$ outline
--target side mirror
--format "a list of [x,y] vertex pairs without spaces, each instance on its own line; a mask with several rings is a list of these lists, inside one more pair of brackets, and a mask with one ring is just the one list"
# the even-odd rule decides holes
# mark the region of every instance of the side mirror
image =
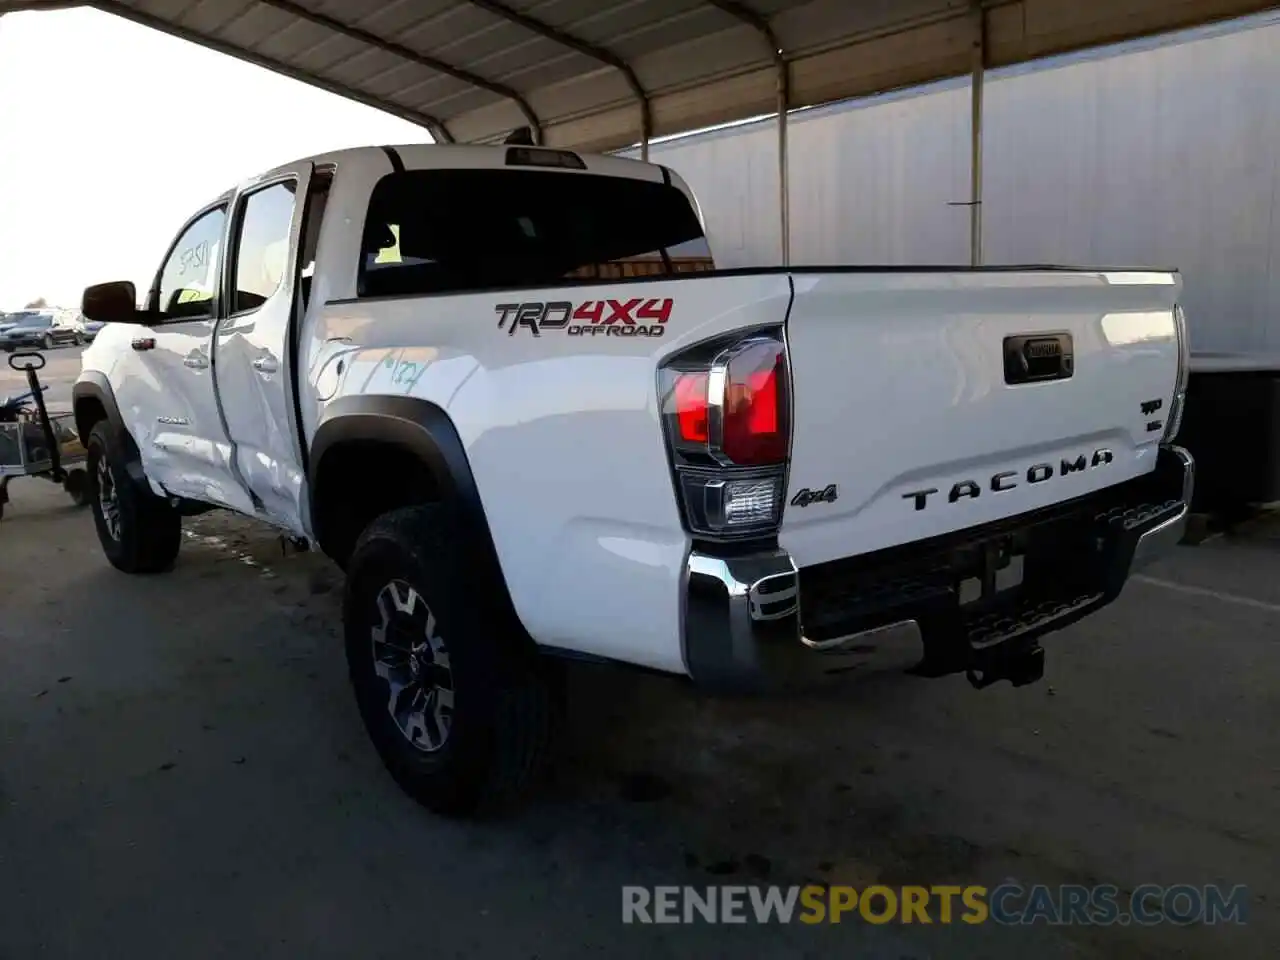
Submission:
[[142,324],[147,322],[147,316],[137,309],[135,285],[129,281],[118,281],[98,284],[85,288],[81,304],[81,312],[87,319],[104,323]]

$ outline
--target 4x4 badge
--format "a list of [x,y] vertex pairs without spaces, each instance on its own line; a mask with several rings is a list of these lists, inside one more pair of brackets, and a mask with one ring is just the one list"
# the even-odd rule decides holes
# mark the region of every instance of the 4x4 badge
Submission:
[[835,501],[838,496],[836,484],[830,484],[819,490],[812,490],[808,488],[803,488],[794,495],[790,502],[791,505],[802,508],[815,503],[830,503]]

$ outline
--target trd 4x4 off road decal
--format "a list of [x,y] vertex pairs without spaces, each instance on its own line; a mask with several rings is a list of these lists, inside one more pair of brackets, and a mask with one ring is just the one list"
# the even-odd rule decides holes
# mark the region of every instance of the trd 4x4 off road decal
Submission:
[[610,300],[587,301],[576,305],[567,301],[510,303],[498,304],[494,308],[498,316],[498,327],[513,336],[521,328],[527,329],[537,338],[544,332],[563,332],[570,336],[637,336],[662,337],[673,306],[673,299],[632,298],[625,300]]

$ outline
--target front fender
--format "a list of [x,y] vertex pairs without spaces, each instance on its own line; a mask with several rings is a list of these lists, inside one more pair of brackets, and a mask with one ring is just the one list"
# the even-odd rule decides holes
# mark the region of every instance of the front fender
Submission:
[[125,469],[131,480],[150,492],[151,488],[144,471],[138,446],[125,424],[112,388],[106,375],[98,371],[83,371],[72,389],[72,403],[77,434],[81,444],[87,446],[90,432],[104,416],[126,458]]

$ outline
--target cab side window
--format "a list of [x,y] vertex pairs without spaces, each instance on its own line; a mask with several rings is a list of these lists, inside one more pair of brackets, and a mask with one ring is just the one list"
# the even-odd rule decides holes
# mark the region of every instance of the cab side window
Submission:
[[226,214],[225,206],[210,210],[191,223],[180,236],[161,271],[157,306],[166,320],[212,319],[214,312],[214,301]]
[[287,270],[287,258],[297,184],[295,180],[268,186],[247,195],[241,203],[235,244],[234,291],[231,312],[238,313],[256,309],[270,299],[280,287]]

